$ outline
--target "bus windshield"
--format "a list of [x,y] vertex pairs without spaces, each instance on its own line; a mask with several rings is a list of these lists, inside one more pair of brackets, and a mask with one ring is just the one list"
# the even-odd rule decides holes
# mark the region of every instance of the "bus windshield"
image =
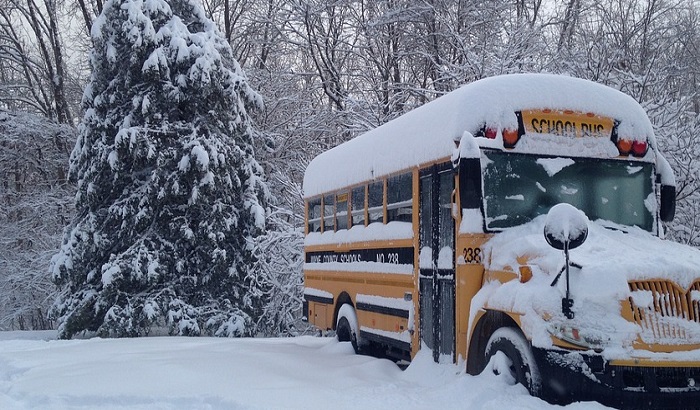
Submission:
[[485,151],[483,161],[485,211],[487,229],[498,229],[516,226],[530,221],[539,215],[546,214],[552,206],[562,202],[568,203],[585,212],[591,221],[600,219],[627,226],[637,226],[648,231],[652,231],[654,218],[655,200],[653,193],[653,164],[633,161],[559,157],[546,157],[495,151]]

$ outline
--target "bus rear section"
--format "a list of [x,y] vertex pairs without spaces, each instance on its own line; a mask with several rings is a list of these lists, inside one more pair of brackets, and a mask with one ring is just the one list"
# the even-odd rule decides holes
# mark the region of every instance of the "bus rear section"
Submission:
[[414,267],[417,256],[414,226],[413,172],[409,171],[321,195],[307,201],[308,223],[305,244],[305,276],[304,311],[308,321],[321,330],[336,330],[340,341],[351,341],[356,350],[375,351],[399,359],[410,360],[414,330]]

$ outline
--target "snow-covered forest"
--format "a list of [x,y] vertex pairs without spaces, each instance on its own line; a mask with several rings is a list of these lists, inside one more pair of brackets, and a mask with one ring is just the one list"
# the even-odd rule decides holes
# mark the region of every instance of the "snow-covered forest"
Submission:
[[[52,256],[66,254],[64,228],[80,226],[81,217],[108,206],[100,202],[121,198],[133,207],[118,220],[104,220],[112,226],[137,228],[144,209],[158,208],[159,192],[133,192],[131,199],[109,196],[130,189],[115,182],[110,191],[92,194],[86,181],[106,181],[109,176],[82,163],[77,149],[100,132],[134,127],[134,134],[124,134],[121,154],[141,162],[119,163],[119,157],[110,157],[108,171],[115,173],[157,168],[162,164],[159,150],[193,154],[192,164],[166,163],[162,177],[163,196],[189,187],[181,205],[191,205],[193,187],[225,189],[228,178],[217,171],[218,163],[197,157],[197,145],[246,171],[235,179],[247,194],[229,202],[239,205],[219,219],[238,217],[250,221],[250,235],[234,249],[245,250],[235,257],[214,238],[208,251],[248,265],[234,276],[250,290],[241,313],[205,291],[197,297],[216,309],[197,313],[193,303],[178,297],[178,278],[161,279],[169,284],[168,302],[179,315],[175,321],[155,313],[163,295],[150,292],[148,278],[159,267],[178,262],[138,258],[156,247],[181,246],[168,238],[131,249],[133,258],[101,261],[102,286],[118,283],[120,267],[140,265],[143,281],[131,284],[143,297],[118,304],[121,286],[100,297],[121,307],[110,311],[112,327],[101,329],[115,335],[140,334],[128,320],[171,320],[177,334],[206,333],[187,318],[204,316],[215,334],[233,334],[253,331],[268,335],[293,334],[301,303],[302,202],[301,183],[305,166],[317,154],[472,81],[497,74],[524,72],[559,73],[589,79],[621,90],[641,102],[652,121],[659,144],[676,172],[678,207],[675,221],[667,227],[670,239],[700,247],[699,175],[696,131],[700,126],[700,3],[694,0],[359,0],[192,0],[202,8],[196,19],[143,21],[136,31],[168,26],[169,43],[157,35],[126,36],[120,44],[117,19],[132,20],[118,11],[145,10],[143,16],[160,16],[159,0],[0,0],[0,330],[55,328],[55,316],[67,314],[63,308],[81,303],[64,292],[78,285]],[[208,62],[219,62],[203,69],[212,83],[229,84],[226,93],[174,84],[179,93],[158,96],[165,68],[191,75],[197,59],[205,55]],[[206,135],[206,140],[179,138],[171,144],[144,146],[133,144],[142,128],[157,134]],[[116,241],[135,242],[134,231],[112,229]],[[209,113],[192,120],[171,112],[174,105],[180,111]],[[183,39],[186,48],[200,51],[180,54],[172,39]],[[214,266],[201,280],[205,283],[222,275]],[[169,229],[197,236],[198,230],[169,225]],[[117,77],[123,89],[111,96],[107,93]],[[261,208],[267,213],[264,226],[256,226]],[[211,228],[227,237],[226,225]],[[84,154],[109,157],[109,150]],[[161,48],[163,54],[136,54]],[[107,271],[116,281],[103,283]],[[164,2],[173,5],[191,3],[181,0]],[[135,79],[128,70],[146,73]]]

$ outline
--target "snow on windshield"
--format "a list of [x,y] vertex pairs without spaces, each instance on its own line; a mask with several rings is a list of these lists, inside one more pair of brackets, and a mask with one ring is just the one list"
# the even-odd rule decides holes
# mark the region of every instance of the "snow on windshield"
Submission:
[[550,177],[556,175],[560,171],[566,167],[574,164],[576,162],[572,159],[568,158],[541,158],[536,161],[537,164],[542,166]]
[[[450,157],[454,148],[454,137],[462,135],[466,131],[475,132],[487,123],[502,128],[517,128],[516,111],[523,109],[566,109],[581,112],[593,112],[619,120],[618,137],[632,140],[647,139],[654,149],[653,129],[642,107],[630,96],[608,87],[581,79],[544,74],[515,74],[484,79],[464,86],[318,156],[308,166],[304,181],[304,196],[309,197],[393,173],[415,165]],[[616,155],[617,151],[612,143],[592,145],[590,141],[582,141],[583,146],[576,146],[575,154]],[[559,151],[565,149],[571,154],[572,149],[560,143],[545,144],[536,149],[549,149],[554,152],[539,152],[544,155],[560,155]],[[525,147],[529,141],[520,141]]]

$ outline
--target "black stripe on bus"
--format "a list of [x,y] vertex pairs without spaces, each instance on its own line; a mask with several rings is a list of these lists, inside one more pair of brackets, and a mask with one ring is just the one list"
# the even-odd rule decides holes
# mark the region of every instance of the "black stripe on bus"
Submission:
[[404,309],[395,308],[383,306],[360,302],[357,302],[356,307],[357,310],[361,310],[376,313],[409,319],[409,311]]
[[411,347],[410,343],[399,340],[389,337],[366,331],[362,329],[360,332],[361,338],[372,342],[376,342],[385,345],[397,348],[404,351],[410,351]]
[[404,247],[402,248],[389,248],[353,250],[345,252],[328,251],[306,252],[305,263],[331,263],[335,262],[342,263],[367,262],[373,262],[395,264],[408,264],[412,265],[414,262],[414,247]]
[[334,302],[334,300],[331,296],[331,298],[320,296],[305,294],[304,295],[304,299],[309,302],[314,302],[318,303],[331,304],[331,306]]

